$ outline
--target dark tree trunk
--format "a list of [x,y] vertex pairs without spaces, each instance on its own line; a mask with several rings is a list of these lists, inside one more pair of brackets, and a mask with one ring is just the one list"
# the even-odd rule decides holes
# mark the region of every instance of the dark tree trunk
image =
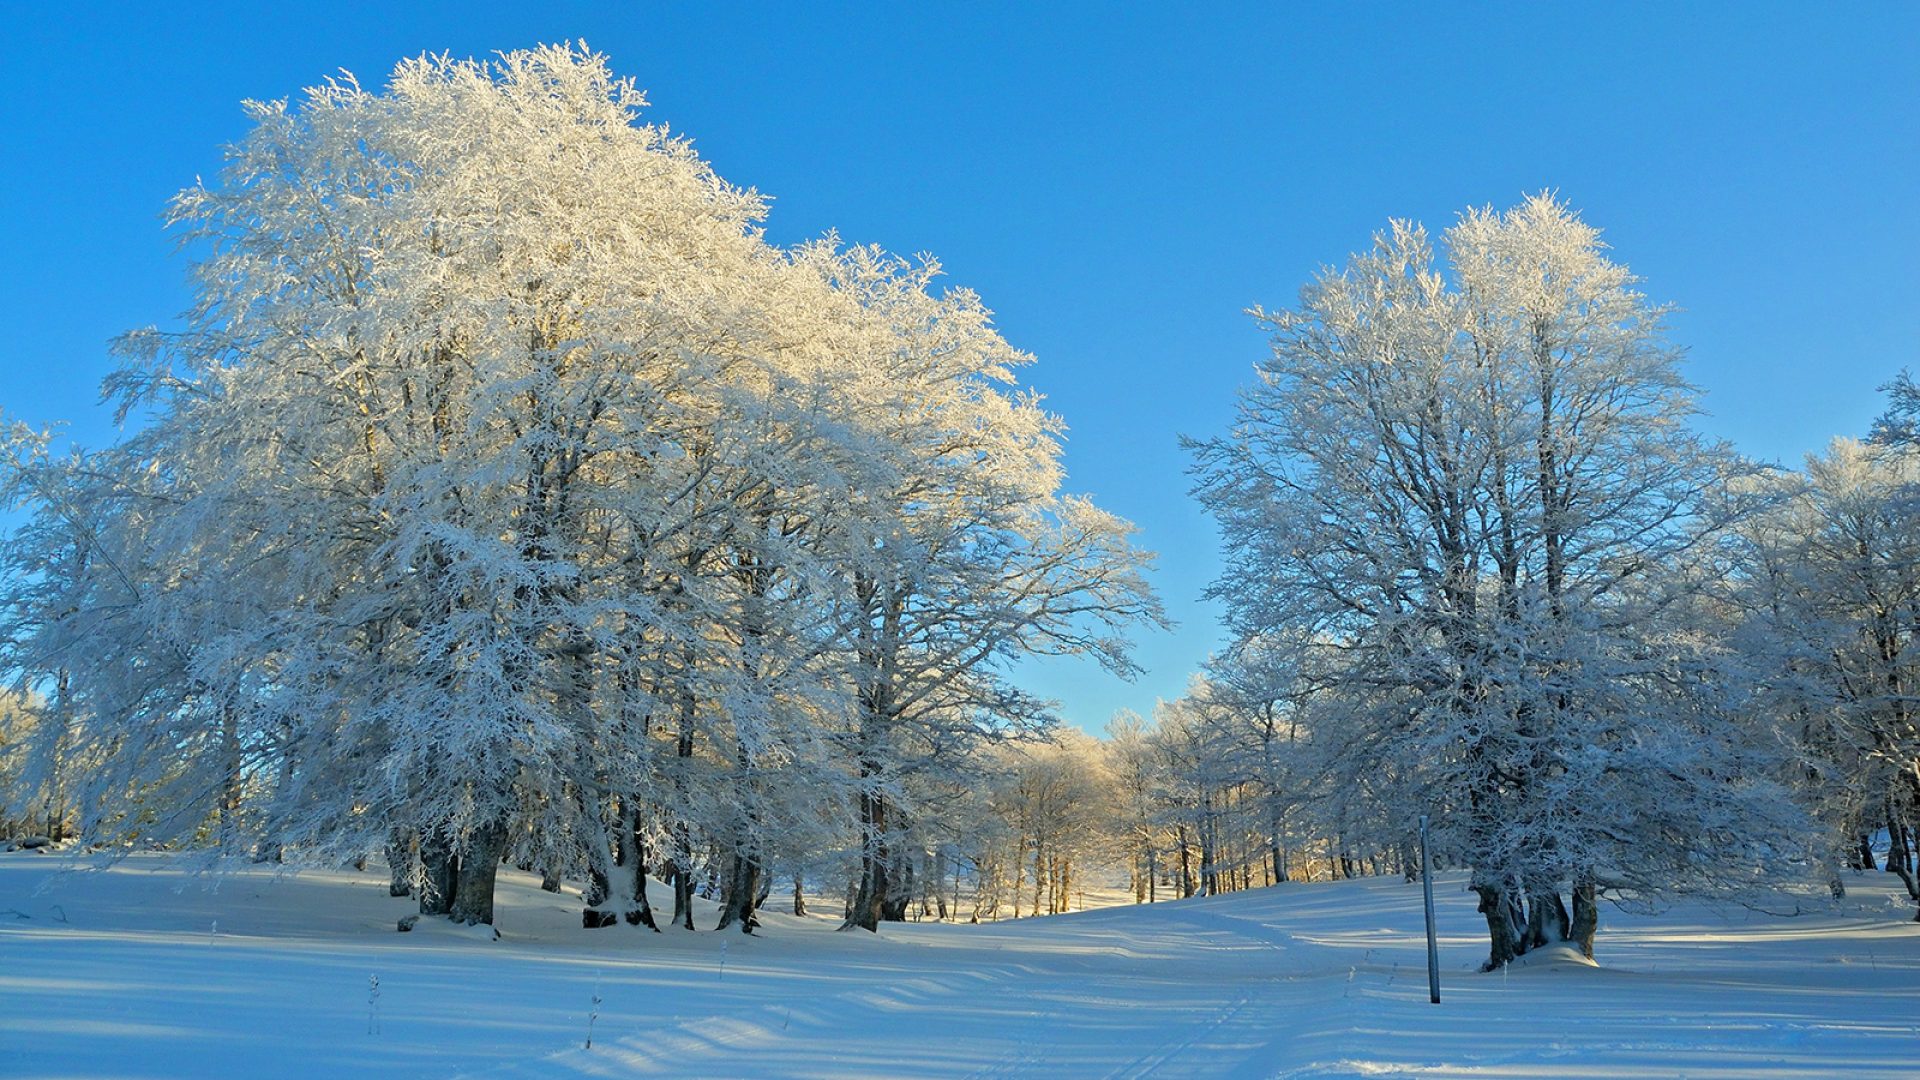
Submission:
[[425,879],[419,897],[419,910],[422,915],[437,916],[451,913],[459,882],[459,859],[453,851],[449,840],[437,832],[431,832],[421,836],[419,850]]
[[722,902],[722,909],[716,929],[723,929],[738,923],[743,933],[751,933],[758,925],[754,912],[756,899],[760,894],[761,868],[753,857],[737,849],[730,859],[730,868]]
[[632,888],[633,906],[623,914],[628,925],[643,925],[656,932],[660,931],[652,910],[647,890],[647,879],[648,867],[645,844],[630,832],[633,854],[629,868],[632,874]]
[[390,873],[390,896],[399,897],[411,895],[412,889],[410,882],[415,856],[416,843],[411,830],[397,828],[392,830],[384,852]]
[[1486,917],[1490,940],[1490,955],[1482,971],[1492,971],[1504,967],[1520,954],[1519,936],[1511,914],[1512,905],[1505,888],[1495,885],[1475,885],[1474,890],[1479,896],[1478,910]]
[[1194,896],[1195,886],[1191,870],[1189,846],[1185,829],[1183,825],[1177,832],[1179,859],[1179,880],[1182,899]]
[[883,921],[900,922],[905,921],[914,895],[916,878],[911,860],[903,853],[893,853],[880,915]]
[[1573,891],[1573,907],[1571,919],[1569,938],[1580,950],[1583,956],[1591,960],[1594,956],[1594,944],[1598,923],[1597,891],[1595,882],[1589,877],[1582,877],[1576,880]]
[[618,913],[606,909],[613,892],[612,873],[616,873],[619,856],[615,849],[620,841],[608,834],[603,811],[576,792],[576,807],[581,817],[581,827],[587,850],[587,881],[582,898],[581,922],[583,929],[598,929],[617,925]]
[[[1890,848],[1887,868],[1901,879],[1911,900],[1920,905],[1920,869],[1916,867],[1901,835],[1890,836]],[[1920,806],[1920,766],[1915,766],[1901,776],[1908,795],[1910,806]],[[1889,815],[1890,824],[1898,824],[1899,820],[1890,810]],[[1920,907],[1916,907],[1915,921],[1920,923]],[[1896,850],[1901,856],[1897,859],[1893,856]]]
[[693,913],[694,880],[691,858],[691,847],[684,824],[679,831],[679,852],[674,864],[672,877],[674,889],[674,912],[671,922],[688,930],[694,930]]
[[1876,870],[1878,866],[1872,846],[1870,836],[1864,832],[1858,835],[1856,849],[1850,854],[1851,869],[1858,871]]
[[[1913,869],[1912,859],[1908,846],[1907,830],[1897,817],[1890,816],[1888,821],[1889,849],[1885,867],[1886,871],[1899,874]],[[1865,869],[1874,869],[1873,852],[1867,839],[1864,835],[1860,846]]]
[[1502,889],[1507,907],[1508,920],[1513,929],[1517,955],[1522,955],[1527,951],[1528,945],[1525,929],[1527,921],[1522,892],[1510,883]]
[[239,827],[239,811],[242,804],[243,768],[237,711],[229,705],[223,703],[220,708],[221,743],[224,759],[224,772],[218,803],[218,838],[222,854],[233,854],[238,845]]
[[622,916],[629,925],[643,925],[658,932],[647,893],[648,852],[640,831],[640,813],[631,800],[625,800],[621,812],[620,850],[618,855],[616,871],[624,880],[628,905]]
[[661,882],[669,886],[673,904],[669,919],[669,925],[679,925],[684,917],[684,905],[679,884],[680,876],[677,860],[671,858],[660,865]]
[[886,825],[886,808],[883,798],[877,793],[861,792],[859,803],[863,839],[860,870],[842,929],[859,928],[876,933],[889,892],[889,866],[891,858],[884,840]]
[[448,914],[455,923],[467,925],[492,925],[494,921],[494,893],[498,870],[501,863],[507,837],[505,822],[495,821],[477,828],[470,835],[467,849],[460,861],[453,905]]
[[1528,898],[1528,916],[1526,937],[1523,951],[1541,947],[1549,943],[1569,940],[1570,918],[1566,906],[1556,891],[1533,891]]
[[617,925],[618,915],[603,908],[610,895],[610,882],[604,871],[594,864],[597,860],[589,858],[588,886],[583,896],[582,927],[586,929],[596,929]]
[[1201,885],[1207,896],[1219,894],[1219,875],[1215,865],[1220,855],[1215,838],[1216,826],[1212,818],[1211,806],[1207,806],[1206,811],[1207,816],[1199,830]]
[[794,916],[805,916],[807,913],[803,890],[803,879],[801,873],[794,873],[792,881],[792,908]]
[[[670,922],[694,931],[692,907],[693,884],[692,841],[690,829],[685,820],[679,820],[673,830],[672,882],[674,891],[673,913]],[[679,729],[676,744],[676,755],[684,763],[693,757],[696,704],[690,684],[681,690],[678,703]],[[696,668],[693,647],[685,644],[681,649],[683,670],[690,672]],[[683,771],[675,783],[683,799],[687,796]],[[690,555],[688,561],[689,570],[694,564]]]

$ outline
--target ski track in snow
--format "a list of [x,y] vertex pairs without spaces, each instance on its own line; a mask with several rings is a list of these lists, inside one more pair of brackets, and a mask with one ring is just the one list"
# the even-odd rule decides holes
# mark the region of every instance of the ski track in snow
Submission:
[[[0,952],[0,1076],[461,1076],[492,1079],[553,1076],[992,1077],[1408,1076],[1431,1077],[1913,1077],[1920,1039],[1920,928],[1885,879],[1863,875],[1840,911],[1791,919],[1687,905],[1652,919],[1607,913],[1597,969],[1546,956],[1503,975],[1473,972],[1484,950],[1471,898],[1447,878],[1440,897],[1444,1005],[1427,1004],[1418,889],[1390,879],[1292,886],[1195,900],[983,925],[890,924],[878,935],[834,932],[834,920],[769,914],[762,935],[578,929],[578,897],[540,893],[531,877],[503,875],[500,943],[429,923],[408,936],[392,930],[410,902],[388,898],[379,876],[325,872],[284,879],[247,867],[210,889],[156,856],[136,856],[107,871],[65,873],[57,856],[0,855]],[[603,997],[591,1051],[582,1047],[592,995]],[[381,997],[369,1000],[368,975],[380,976]]]

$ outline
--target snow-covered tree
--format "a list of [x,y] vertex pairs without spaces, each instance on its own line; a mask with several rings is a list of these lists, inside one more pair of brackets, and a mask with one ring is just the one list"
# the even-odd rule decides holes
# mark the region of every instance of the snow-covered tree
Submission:
[[113,449],[55,461],[45,436],[16,432],[5,494],[32,516],[8,547],[7,661],[55,694],[75,746],[102,762],[77,802],[82,830],[303,860],[344,861],[383,848],[426,912],[487,924],[502,859],[587,882],[587,925],[653,921],[646,874],[673,880],[675,922],[691,927],[693,884],[703,868],[720,881],[724,923],[751,928],[775,867],[813,866],[853,833],[862,856],[860,926],[888,896],[889,839],[912,799],[973,768],[998,729],[1042,725],[1045,708],[1010,685],[1006,668],[1024,653],[1084,652],[1126,670],[1125,626],[1158,618],[1125,523],[1060,490],[1059,422],[1013,384],[1024,357],[1000,338],[972,293],[931,290],[938,268],[828,241],[783,251],[762,237],[763,198],[721,181],[684,140],[636,119],[642,96],[593,53],[546,46],[480,62],[430,56],[402,63],[378,92],[343,77],[290,102],[249,103],[252,126],[218,179],[181,193],[171,215],[193,253],[196,302],[180,331],[129,334],[109,390],[143,423]]
[[848,552],[844,620],[851,630],[849,678],[858,706],[847,738],[859,785],[862,875],[847,925],[869,929],[902,909],[903,832],[912,828],[911,777],[955,768],[986,739],[1040,729],[1047,721],[1046,704],[1020,692],[1006,680],[1006,664],[1020,655],[1088,654],[1113,671],[1132,672],[1123,630],[1132,623],[1159,623],[1161,610],[1137,571],[1146,557],[1131,545],[1131,526],[1081,498],[1060,494],[1060,423],[1031,395],[1002,392],[1029,357],[1010,348],[992,329],[976,297],[960,290],[935,299],[926,288],[938,265],[911,265],[862,248],[842,253],[816,245],[800,257],[837,288],[855,296],[884,331],[867,370],[882,382],[860,414],[886,434],[900,456],[890,482],[848,494],[870,527],[851,534],[860,546]]
[[1447,234],[1444,260],[1419,226],[1398,222],[1368,250],[1304,288],[1297,309],[1255,313],[1273,332],[1273,348],[1230,436],[1196,444],[1196,492],[1223,529],[1229,570],[1215,587],[1237,638],[1298,641],[1340,724],[1336,787],[1363,795],[1397,818],[1400,836],[1419,812],[1435,813],[1437,843],[1473,870],[1496,966],[1549,937],[1569,938],[1591,953],[1600,890],[1622,897],[1742,886],[1780,850],[1774,792],[1724,722],[1718,645],[1693,616],[1711,562],[1699,557],[1737,514],[1728,483],[1741,464],[1689,428],[1694,398],[1662,329],[1663,309],[1644,300],[1626,269],[1605,256],[1597,234],[1551,196],[1534,196],[1510,211],[1469,210]]
[[1769,512],[1743,527],[1742,594],[1747,619],[1742,644],[1754,657],[1759,702],[1780,739],[1799,751],[1787,780],[1802,794],[1802,802],[1825,827],[1824,849],[1837,892],[1841,887],[1837,868],[1843,863],[1874,869],[1873,834],[1884,827],[1888,836],[1886,869],[1900,876],[1913,900],[1920,902],[1912,844],[1920,804],[1920,727],[1913,714],[1920,659],[1915,636],[1920,614],[1920,462],[1905,445],[1872,445],[1841,439],[1807,461],[1803,475],[1775,479],[1776,499]]

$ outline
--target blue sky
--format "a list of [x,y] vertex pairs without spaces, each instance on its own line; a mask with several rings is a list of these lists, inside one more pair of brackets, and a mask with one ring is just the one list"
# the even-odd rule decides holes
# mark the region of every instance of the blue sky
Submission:
[[1461,5],[937,5],[371,4],[336,1],[234,5],[6,5],[0,19],[9,54],[0,83],[0,410],[35,423],[64,418],[90,444],[112,437],[95,397],[111,334],[168,319],[187,304],[182,269],[156,217],[171,192],[220,166],[218,146],[242,133],[239,99],[283,97],[343,67],[375,85],[400,57],[438,50],[464,55],[582,37],[650,93],[653,117],[690,136],[726,179],[773,195],[772,238],[792,242],[835,228],[847,239],[940,256],[952,280],[981,292],[1010,340],[1040,357],[1028,376],[1070,424],[1070,484],[1137,522],[1162,559],[1156,580],[1181,628],[1139,641],[1146,676],[1131,686],[1070,661],[1030,667],[1028,685],[1061,700],[1068,719],[1096,730],[1113,710],[1173,696],[1218,640],[1213,613],[1197,596],[1218,567],[1214,532],[1189,499],[1177,435],[1219,432],[1264,343],[1242,309],[1286,304],[1319,265],[1338,261],[1393,216],[1444,226],[1460,208],[1555,188],[1600,228],[1654,297],[1682,304],[1674,338],[1691,349],[1690,376],[1707,391],[1704,427],[1757,456],[1792,462],[1837,434],[1862,434],[1879,405],[1875,387],[1920,354],[1920,4]]

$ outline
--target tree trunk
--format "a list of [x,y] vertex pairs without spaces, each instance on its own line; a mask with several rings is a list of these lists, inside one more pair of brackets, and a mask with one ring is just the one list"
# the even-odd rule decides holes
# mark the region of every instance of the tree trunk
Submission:
[[385,854],[390,874],[390,897],[410,896],[412,892],[411,879],[417,842],[410,829],[394,828],[390,832]]
[[1573,892],[1573,907],[1569,938],[1580,950],[1583,956],[1590,960],[1594,958],[1594,944],[1598,923],[1597,893],[1596,884],[1590,877],[1583,876],[1575,881]]
[[1569,939],[1569,917],[1566,906],[1556,891],[1541,890],[1530,893],[1528,897],[1528,919],[1523,951],[1539,948],[1551,942],[1565,941]]
[[618,921],[617,914],[604,908],[610,896],[611,883],[607,875],[597,864],[597,860],[589,856],[588,885],[583,896],[584,905],[581,914],[582,928],[587,929],[597,929],[616,925]]
[[674,917],[671,921],[689,931],[694,930],[692,902],[695,890],[693,872],[690,866],[676,865],[674,876]]
[[754,912],[756,898],[760,895],[761,869],[754,857],[736,848],[729,861],[730,865],[720,916],[716,929],[724,929],[738,923],[742,932],[750,934],[758,924]]
[[453,904],[448,913],[454,923],[466,925],[492,925],[494,921],[494,888],[507,837],[507,830],[503,821],[495,821],[475,829],[469,838],[468,847],[460,861]]
[[1208,817],[1199,830],[1200,852],[1200,869],[1201,883],[1206,895],[1210,896],[1217,895],[1219,891],[1219,875],[1216,866],[1220,854],[1218,850],[1216,835],[1217,827],[1211,816],[1211,809],[1208,808]]
[[[1905,828],[1897,818],[1890,814],[1888,820],[1889,848],[1885,866],[1886,871],[1898,874],[1912,869],[1912,859],[1908,848]],[[1874,870],[1873,851],[1867,839],[1863,834],[1861,845],[1861,857],[1864,863],[1863,869]]]
[[660,930],[655,920],[647,893],[648,853],[640,832],[639,811],[631,799],[623,800],[623,812],[621,816],[621,849],[619,859],[619,872],[626,883],[627,906],[622,915],[629,925],[643,925],[656,932]]
[[793,875],[792,884],[792,908],[794,916],[805,916],[807,913],[803,890],[803,882],[802,875],[797,872]]
[[1490,943],[1490,955],[1482,971],[1492,971],[1504,967],[1520,954],[1518,935],[1511,914],[1511,904],[1506,889],[1500,886],[1476,884],[1473,889],[1479,896],[1478,910],[1484,915],[1488,927]]
[[1191,870],[1189,847],[1185,827],[1181,826],[1177,832],[1179,859],[1179,878],[1182,899],[1194,896],[1195,884]]
[[[1856,848],[1850,860],[1852,864],[1851,868],[1857,871],[1866,871],[1878,869],[1869,834],[1863,832],[1858,835]],[[1890,862],[1892,853],[1890,850]],[[1891,871],[1891,865],[1887,868]]]
[[618,913],[607,909],[614,891],[619,856],[614,849],[618,841],[608,835],[602,810],[583,797],[576,803],[580,814],[580,828],[587,855],[587,888],[583,891],[582,929],[598,929],[617,925]]
[[[886,826],[886,808],[883,797],[876,793],[863,791],[858,798],[862,832],[861,863],[853,897],[842,930],[856,928],[877,932],[889,890],[889,856],[884,837]],[[871,775],[871,769],[863,767],[863,774]]]
[[1025,860],[1024,841],[1015,848],[1012,861],[1014,872],[1014,879],[1012,885],[1012,902],[1013,906],[1012,917],[1017,920],[1020,916],[1021,893],[1024,886]]
[[903,852],[892,852],[887,885],[887,890],[883,895],[880,916],[883,921],[901,922],[906,920],[908,910],[916,890],[916,876],[911,859]]
[[220,708],[221,745],[224,762],[222,783],[218,806],[218,840],[222,854],[232,854],[238,843],[239,815],[243,777],[237,713],[231,706],[223,704]]
[[644,843],[636,840],[633,858],[629,867],[632,873],[633,905],[624,914],[625,921],[630,925],[643,925],[656,932],[661,932],[653,913],[647,891],[647,881],[648,867]]
[[[1920,906],[1920,870],[1906,851],[1903,839],[1896,836],[1890,838],[1888,869],[1901,879],[1911,900]],[[1920,762],[1914,762],[1901,777],[1908,791],[1912,805],[1920,806]],[[1897,862],[1893,855],[1895,849],[1900,850],[1902,856]],[[1920,907],[1916,908],[1915,921],[1920,923]],[[1896,820],[1889,814],[1890,821]]]
[[424,834],[420,840],[420,858],[423,866],[424,880],[419,897],[419,910],[421,915],[440,916],[451,913],[459,881],[459,860],[447,838],[436,831]]

